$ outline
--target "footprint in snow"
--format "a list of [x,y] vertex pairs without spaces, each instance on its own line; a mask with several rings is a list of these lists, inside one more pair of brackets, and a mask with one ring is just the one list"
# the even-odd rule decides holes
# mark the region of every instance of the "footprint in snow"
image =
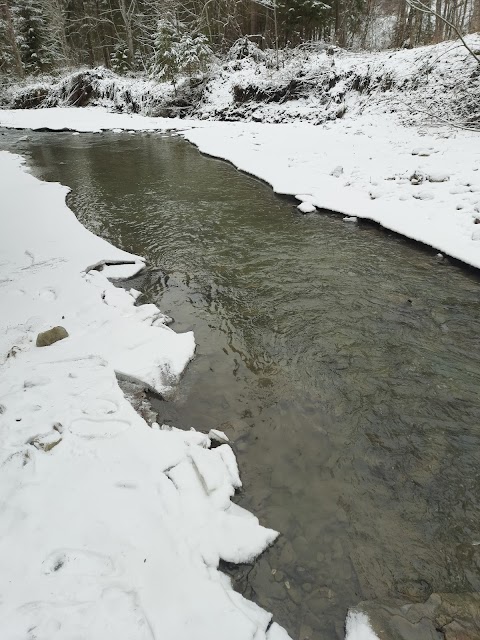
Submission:
[[93,399],[84,403],[82,407],[82,413],[91,417],[94,418],[96,417],[101,418],[106,415],[110,415],[116,413],[118,410],[118,404],[112,401],[105,399]]
[[56,300],[57,296],[56,291],[52,288],[46,288],[39,292],[38,296],[42,299],[46,301],[52,301]]
[[115,567],[113,561],[109,556],[96,552],[79,549],[65,548],[67,549],[58,549],[50,553],[42,563],[42,570],[44,574],[51,574],[59,572],[63,574],[81,576],[90,576],[97,577],[114,575]]
[[35,376],[33,377],[25,380],[23,385],[25,389],[28,388],[32,388],[38,386],[44,386],[50,383],[51,379],[47,377],[43,376]]
[[100,419],[96,420],[92,419],[77,419],[72,421],[69,427],[70,432],[80,437],[88,439],[105,439],[117,437],[129,429],[131,425],[129,422],[121,420],[112,420]]

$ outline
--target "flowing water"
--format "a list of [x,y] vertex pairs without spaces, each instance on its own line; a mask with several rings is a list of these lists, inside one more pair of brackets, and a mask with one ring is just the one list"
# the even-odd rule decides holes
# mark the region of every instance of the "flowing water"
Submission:
[[232,439],[245,487],[236,500],[283,535],[253,566],[226,567],[239,590],[270,611],[295,639],[317,638],[323,640],[342,638],[346,609],[362,600],[389,597],[425,599],[431,591],[480,591],[480,403],[480,327],[478,274],[435,258],[435,253],[370,225],[344,224],[340,217],[325,213],[301,216],[289,201],[276,197],[267,186],[240,173],[226,163],[205,157],[180,138],[156,134],[118,135],[29,134],[29,140],[14,143],[23,134],[7,132],[0,139],[0,146],[26,154],[36,175],[72,187],[69,204],[84,225],[116,245],[147,257],[149,269],[131,283],[173,318],[175,331],[195,330],[198,351],[173,400],[154,402],[161,421],[185,428],[222,429]]

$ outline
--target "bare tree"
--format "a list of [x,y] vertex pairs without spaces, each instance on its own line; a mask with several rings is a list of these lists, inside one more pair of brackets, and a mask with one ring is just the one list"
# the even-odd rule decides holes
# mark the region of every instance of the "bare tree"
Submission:
[[421,0],[406,0],[410,7],[421,14],[428,14],[433,16],[451,29],[453,33],[455,33],[469,53],[474,57],[478,64],[480,64],[480,56],[474,51],[472,49],[466,41],[459,27],[450,19],[448,19],[426,4]]

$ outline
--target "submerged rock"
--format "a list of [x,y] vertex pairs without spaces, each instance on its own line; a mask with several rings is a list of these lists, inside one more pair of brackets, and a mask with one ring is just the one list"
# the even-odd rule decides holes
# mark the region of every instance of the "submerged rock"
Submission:
[[356,610],[367,614],[371,626],[380,640],[478,640],[480,636],[480,593],[434,593],[423,603],[406,602],[401,600],[379,601],[367,601],[360,604]]
[[49,346],[54,343],[58,341],[68,337],[69,335],[65,328],[61,326],[57,326],[44,332],[38,334],[36,342],[36,346],[39,347]]

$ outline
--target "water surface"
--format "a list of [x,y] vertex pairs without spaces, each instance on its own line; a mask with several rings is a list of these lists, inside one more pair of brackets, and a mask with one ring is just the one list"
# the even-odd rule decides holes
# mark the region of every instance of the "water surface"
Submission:
[[236,500],[283,535],[254,565],[230,570],[238,589],[274,614],[295,639],[342,639],[346,609],[364,599],[394,597],[426,599],[431,591],[476,591],[480,589],[479,505],[480,373],[478,275],[435,258],[435,253],[375,227],[351,225],[328,213],[304,216],[262,184],[222,162],[205,157],[182,139],[154,134],[114,135],[29,134],[29,140],[14,144],[21,134],[10,132],[0,137],[0,145],[26,154],[37,176],[71,186],[69,204],[85,226],[123,249],[146,256],[149,270],[131,283],[175,319],[175,331],[194,330],[199,349],[172,401],[155,403],[162,421],[184,428],[223,429],[233,441],[245,488]]

